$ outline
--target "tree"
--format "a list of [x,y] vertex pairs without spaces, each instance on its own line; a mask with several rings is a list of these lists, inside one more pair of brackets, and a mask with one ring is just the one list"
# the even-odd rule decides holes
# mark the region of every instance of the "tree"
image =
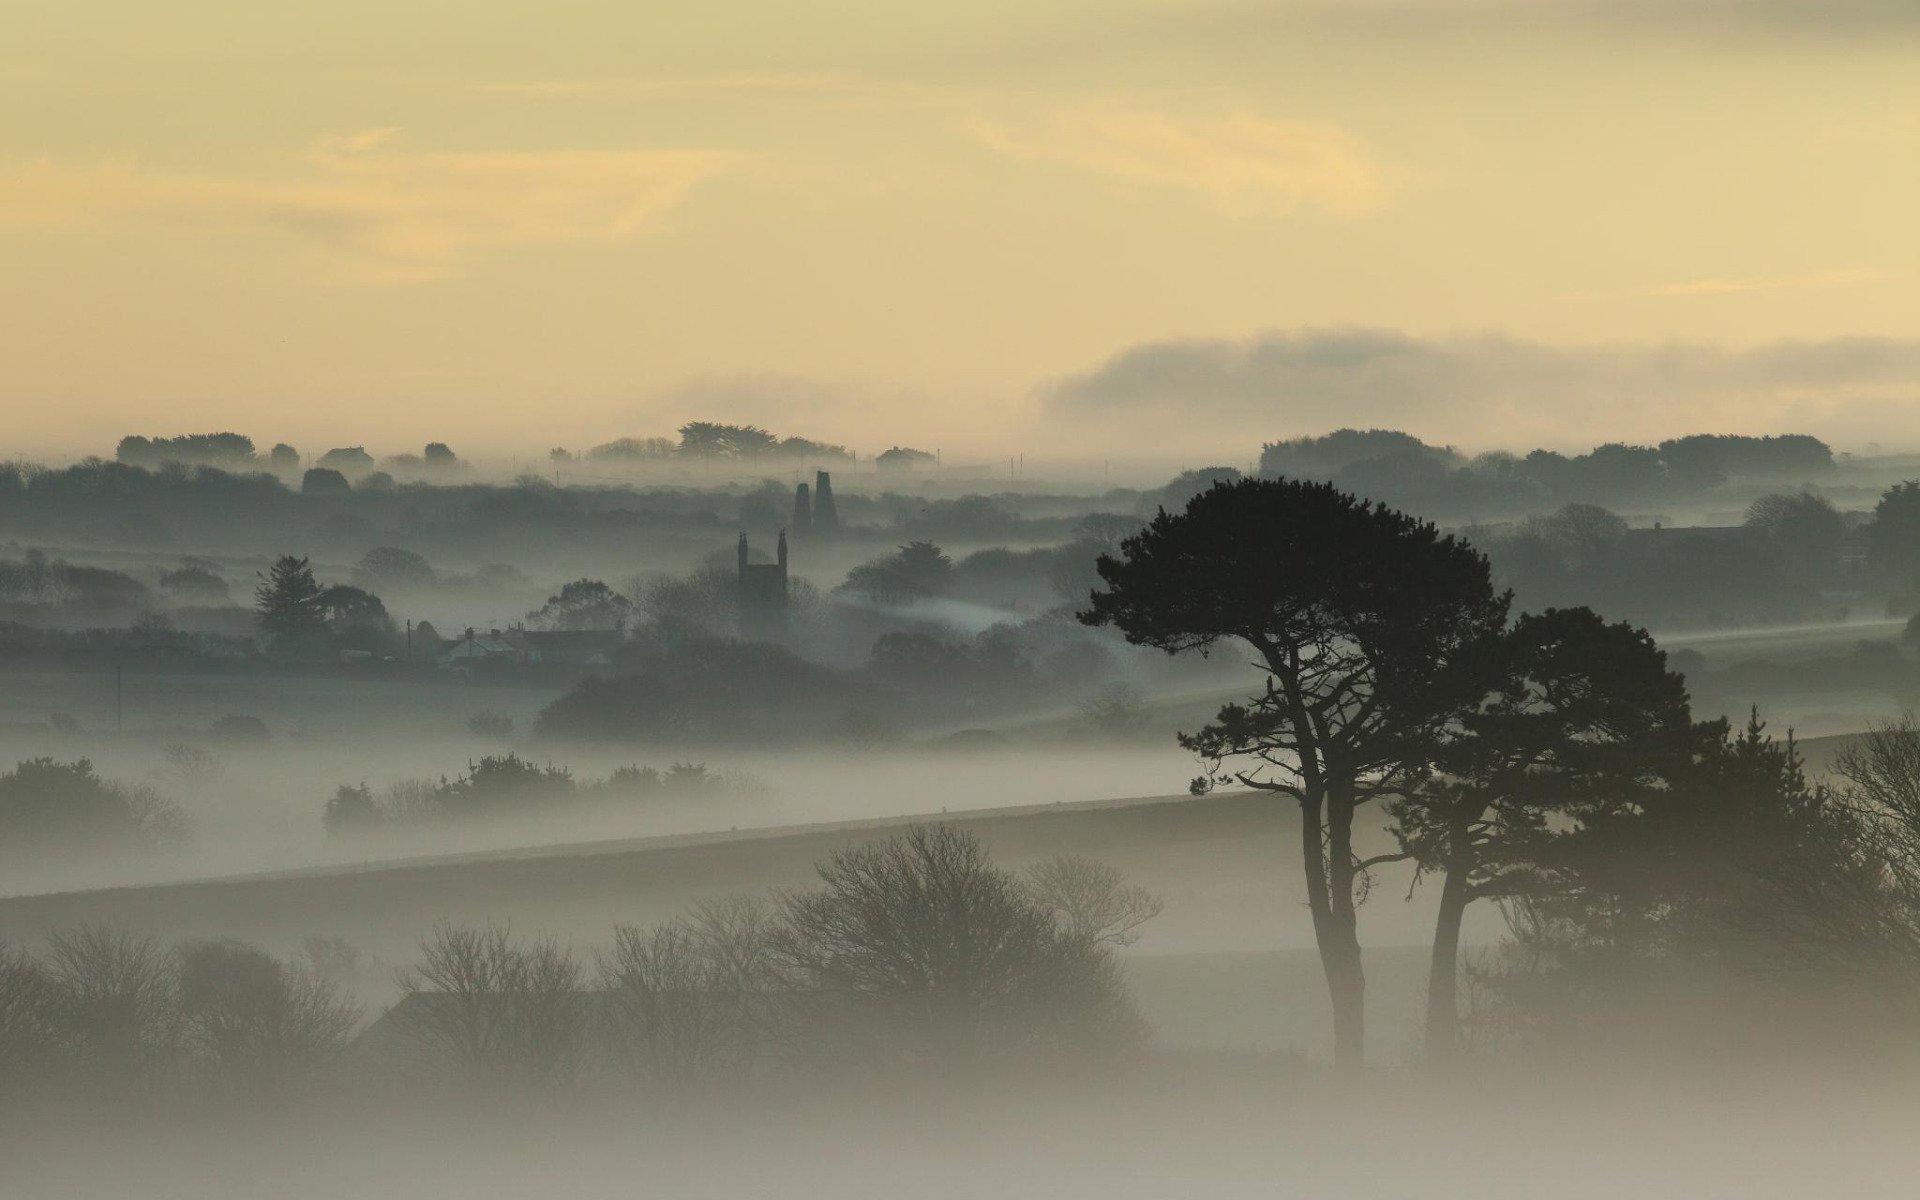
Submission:
[[475,815],[566,798],[574,792],[575,783],[569,770],[549,764],[541,766],[509,752],[502,755],[484,756],[459,777],[437,789],[436,798],[447,812]]
[[1071,855],[1062,855],[1040,862],[1027,872],[1026,887],[1035,901],[1055,916],[1071,934],[1093,944],[1123,947],[1138,941],[1140,928],[1162,912],[1162,899],[1143,888],[1125,883],[1119,871],[1106,863]]
[[895,554],[858,565],[849,572],[841,589],[862,593],[881,603],[902,604],[943,596],[950,590],[953,570],[952,560],[931,541],[916,541],[900,547]]
[[228,601],[229,593],[227,582],[218,574],[216,566],[204,559],[189,558],[177,569],[162,575],[159,580],[160,588],[177,602],[204,605],[224,604]]
[[778,439],[767,430],[752,425],[735,425],[695,420],[684,425],[679,430],[679,453],[697,457],[742,459],[754,457],[770,452],[778,443]]
[[1746,510],[1743,524],[1763,535],[1780,558],[1784,569],[1795,574],[1811,574],[1816,578],[1830,573],[1835,564],[1836,553],[1845,529],[1844,518],[1831,502],[1820,496],[1805,491],[1793,494],[1770,494],[1756,499]]
[[1369,801],[1405,794],[1424,774],[1437,733],[1481,694],[1468,651],[1504,625],[1509,600],[1493,590],[1485,557],[1429,524],[1319,484],[1248,479],[1199,493],[1180,514],[1159,513],[1146,529],[1124,541],[1120,558],[1102,556],[1097,567],[1108,590],[1094,593],[1081,621],[1116,625],[1129,641],[1175,654],[1235,642],[1252,649],[1264,683],[1258,695],[1223,707],[1212,723],[1179,739],[1208,769],[1193,785],[1197,794],[1232,781],[1297,804],[1308,905],[1332,1002],[1335,1063],[1345,1071],[1361,1067],[1364,1042],[1364,990],[1356,909],[1371,866],[1352,851],[1353,814]]
[[318,975],[292,970],[258,947],[226,938],[189,943],[178,950],[178,1003],[188,1044],[206,1061],[218,1083],[245,1092],[277,1092],[342,1051],[358,1016],[353,1007]]
[[1520,982],[1536,1016],[1612,1019],[1654,1008],[1669,1026],[1695,1007],[1699,1021],[1685,1026],[1692,1038],[1734,1029],[1747,1049],[1755,1032],[1737,1017],[1763,1015],[1770,1006],[1791,1021],[1795,1038],[1808,1034],[1799,1002],[1782,1011],[1777,1003],[1866,986],[1878,990],[1877,1001],[1911,1005],[1920,973],[1920,925],[1912,891],[1872,828],[1868,797],[1841,795],[1809,780],[1794,742],[1771,739],[1756,712],[1737,735],[1718,722],[1689,766],[1627,802],[1591,805],[1544,859],[1542,884],[1520,909],[1536,961]]
[[186,820],[178,808],[144,787],[120,785],[100,778],[89,759],[61,762],[45,757],[20,761],[14,770],[0,775],[0,857],[43,855],[51,851],[106,847],[151,847],[182,839],[188,830]]
[[501,928],[471,930],[442,925],[422,944],[421,961],[400,975],[401,985],[413,993],[396,1010],[397,1022],[434,1066],[451,1071],[468,1084],[549,1085],[568,1082],[579,1069],[590,1013],[581,989],[585,970],[567,947],[547,939],[517,946]]
[[363,832],[377,827],[384,821],[384,814],[366,784],[356,785],[340,785],[326,803],[322,819],[323,827],[331,834],[349,835]]
[[394,633],[394,624],[383,603],[378,597],[356,586],[345,584],[335,584],[322,589],[320,599],[328,631],[340,644],[359,649],[377,650],[390,641]]
[[325,631],[328,613],[322,590],[315,579],[308,559],[286,555],[278,559],[261,578],[261,583],[256,589],[256,606],[262,630],[271,637],[296,642],[319,637]]
[[528,613],[528,621],[539,628],[555,630],[619,630],[624,628],[632,610],[632,602],[602,581],[583,578],[564,585],[558,594],[550,596],[542,607]]
[[1243,478],[1242,472],[1231,466],[1211,466],[1202,468],[1185,470],[1159,490],[1158,498],[1162,504],[1184,505],[1196,495],[1220,483],[1233,483]]
[[756,900],[738,898],[703,905],[690,917],[649,930],[617,925],[612,949],[597,957],[597,984],[603,997],[614,1048],[628,1071],[644,1082],[681,1085],[748,1066],[765,1050],[780,1016],[779,1005],[789,988],[779,951],[782,931],[775,912]]
[[149,937],[96,925],[56,934],[48,942],[48,970],[59,992],[60,1020],[81,1069],[116,1087],[154,1082],[173,1066],[180,1047],[180,1024],[175,985],[174,961],[161,945]]
[[1610,624],[1583,607],[1525,616],[1482,647],[1493,685],[1480,704],[1462,714],[1441,744],[1433,777],[1388,805],[1395,836],[1421,872],[1440,875],[1441,893],[1431,954],[1426,1033],[1429,1058],[1444,1063],[1455,1053],[1458,1028],[1457,994],[1459,945],[1463,914],[1474,899],[1525,896],[1537,887],[1552,814],[1578,814],[1586,804],[1625,804],[1671,780],[1689,764],[1700,735],[1717,736],[1720,726],[1694,726],[1683,679],[1666,668],[1665,656],[1645,631],[1624,623]]
[[346,496],[352,493],[351,485],[340,471],[331,467],[314,467],[306,471],[302,478],[301,489],[302,495],[327,496]]
[[1920,566],[1920,481],[1908,480],[1889,488],[1878,501],[1868,528],[1869,551],[1873,564],[1885,579],[1898,584],[1909,583]]
[[976,837],[948,826],[919,826],[888,840],[838,852],[818,869],[820,887],[788,898],[783,908],[791,931],[789,968],[796,985],[822,1006],[820,1030],[845,1054],[951,1069],[1049,1054],[1105,1056],[1130,1044],[1139,1031],[1105,943],[1059,919],[1011,874],[994,866]]

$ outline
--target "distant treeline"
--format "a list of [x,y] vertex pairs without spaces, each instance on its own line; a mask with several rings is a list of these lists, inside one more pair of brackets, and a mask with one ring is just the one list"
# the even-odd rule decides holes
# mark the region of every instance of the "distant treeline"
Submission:
[[1702,434],[1667,440],[1654,446],[1608,443],[1574,456],[1540,448],[1522,456],[1498,450],[1471,458],[1400,431],[1343,429],[1327,435],[1264,445],[1259,463],[1262,475],[1328,480],[1351,492],[1431,515],[1494,514],[1543,511],[1570,503],[1638,505],[1696,497],[1735,479],[1810,482],[1834,470],[1834,457],[1829,445],[1809,435],[1753,436]]
[[[674,459],[703,460],[852,459],[847,447],[798,436],[780,436],[755,425],[694,421],[681,426],[676,437],[623,437],[592,447],[577,457],[606,462],[641,462]],[[236,470],[265,469],[282,475],[299,470],[305,459],[295,447],[282,441],[263,453],[247,435],[228,431],[170,436],[128,435],[116,445],[115,460],[131,465],[156,467],[171,463]],[[380,467],[416,472],[426,469],[443,470],[460,466],[462,462],[446,442],[428,442],[420,454],[397,454],[378,459],[361,445],[334,447],[319,455],[313,465],[363,475]],[[576,454],[557,447],[548,453],[555,462],[575,461]]]
[[605,462],[655,462],[676,459],[707,460],[757,460],[800,459],[829,461],[853,459],[852,453],[844,446],[797,436],[780,436],[758,426],[696,421],[681,426],[677,440],[663,437],[625,437],[594,446],[578,455],[559,447],[548,453],[555,462],[575,461],[576,457]]
[[[0,534],[18,539],[136,546],[146,551],[184,542],[197,554],[216,546],[226,552],[273,554],[291,545],[355,557],[378,545],[397,545],[493,563],[567,547],[700,553],[725,548],[740,529],[768,537],[791,522],[792,483],[770,479],[752,486],[561,486],[535,475],[506,483],[479,483],[468,479],[401,482],[379,471],[354,479],[332,467],[311,467],[296,481],[258,469],[236,470],[171,462],[151,467],[95,459],[55,469],[19,462],[0,463]],[[845,539],[917,537],[1038,544],[1067,538],[1090,503],[1083,497],[970,496],[940,500],[900,493],[853,493],[838,497]],[[1100,506],[1149,507],[1159,494],[1117,490]]]
[[701,799],[744,794],[757,788],[755,781],[710,770],[704,764],[676,762],[664,770],[638,765],[621,766],[600,780],[579,781],[567,767],[536,763],[509,752],[483,757],[454,778],[402,780],[376,791],[365,783],[340,785],[324,807],[322,822],[331,834],[356,835],[384,829],[547,813],[576,803],[645,801],[668,798]]
[[[116,445],[115,460],[125,464],[152,467],[173,463],[189,466],[209,466],[232,470],[263,469],[282,475],[300,470],[303,460],[299,451],[288,443],[277,443],[265,454],[258,452],[252,438],[233,432],[151,437],[129,435]],[[445,442],[429,442],[420,454],[394,454],[378,461],[380,466],[403,471],[440,470],[460,466],[460,459]],[[376,467],[376,460],[363,446],[331,448],[319,457],[317,465],[331,469],[364,472]]]

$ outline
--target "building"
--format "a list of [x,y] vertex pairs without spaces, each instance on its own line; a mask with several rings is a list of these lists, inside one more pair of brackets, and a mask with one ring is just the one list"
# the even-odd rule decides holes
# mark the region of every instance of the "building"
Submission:
[[612,666],[614,654],[624,640],[625,634],[623,629],[557,630],[530,630],[515,628],[507,632],[506,639],[521,649],[526,662],[598,668]]
[[469,628],[461,639],[442,655],[440,660],[444,665],[457,669],[470,671],[474,667],[486,664],[516,664],[522,661],[522,650],[495,629],[482,636]]
[[813,522],[812,504],[809,485],[803,481],[796,486],[790,527],[795,539],[804,541],[811,535]]
[[739,536],[737,548],[738,569],[737,604],[740,633],[749,638],[776,638],[786,631],[789,596],[789,554],[786,530],[782,529],[778,539],[776,560],[773,564],[751,563],[748,539],[744,530]]
[[803,482],[796,485],[794,499],[792,520],[789,527],[796,540],[806,540],[815,535],[829,535],[838,531],[840,527],[829,471],[817,471],[813,488]]
[[830,473],[824,470],[818,470],[813,490],[812,531],[822,535],[830,535],[839,532],[840,524],[832,488]]
[[884,471],[910,470],[918,467],[935,465],[937,461],[936,455],[913,448],[895,446],[875,457],[875,467]]

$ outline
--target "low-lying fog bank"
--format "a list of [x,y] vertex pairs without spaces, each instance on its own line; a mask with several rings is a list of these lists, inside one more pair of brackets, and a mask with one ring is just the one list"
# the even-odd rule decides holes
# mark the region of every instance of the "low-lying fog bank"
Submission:
[[[441,821],[358,836],[331,835],[322,823],[328,800],[339,786],[365,784],[374,790],[407,780],[435,781],[459,775],[494,749],[469,737],[227,747],[187,757],[147,744],[92,752],[94,767],[103,778],[148,784],[177,804],[194,829],[180,845],[132,853],[89,852],[18,864],[0,887],[8,895],[570,843],[766,828],[1184,792],[1193,767],[1177,749],[926,751],[910,754],[702,752],[527,751],[529,762],[568,767],[579,780],[600,779],[629,764],[663,769],[694,760],[741,786],[711,794],[537,805],[478,819]],[[22,741],[0,738],[0,758],[48,753]]]
[[1397,1197],[1546,1199],[1908,1197],[1920,1160],[1909,1131],[1918,1097],[1910,1083],[1796,1072],[1707,1081],[1681,1071],[1595,1082],[1506,1073],[1437,1081],[1400,1073],[1342,1093],[1311,1073],[1269,1064],[1174,1064],[1124,1084],[1088,1091],[1024,1083],[990,1094],[908,1089],[853,1102],[816,1096],[686,1104],[664,1113],[611,1104],[523,1105],[497,1110],[257,1113],[50,1131],[8,1137],[6,1177],[12,1194],[94,1200],[138,1194],[144,1200],[230,1200],[263,1195],[318,1200],[347,1196],[404,1200],[677,1196],[737,1200],[741,1197],[1084,1197],[1088,1200],[1177,1197],[1292,1197],[1345,1200]]

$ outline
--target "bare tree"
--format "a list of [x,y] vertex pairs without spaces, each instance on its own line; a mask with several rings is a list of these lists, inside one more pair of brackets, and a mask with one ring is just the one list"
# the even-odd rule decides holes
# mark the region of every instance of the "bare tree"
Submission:
[[598,980],[605,997],[610,1040],[631,1073],[642,1081],[682,1086],[745,1068],[773,1044],[777,1005],[786,988],[776,950],[781,930],[768,907],[745,897],[701,906],[691,917],[649,931],[625,925],[616,929],[614,946],[598,959]]
[[1109,864],[1076,856],[1064,855],[1049,859],[1028,870],[1026,884],[1036,903],[1053,914],[1069,933],[1094,945],[1127,946],[1139,940],[1139,928],[1162,912],[1162,899],[1143,888],[1126,884],[1120,872]]
[[70,1047],[68,1033],[62,1019],[62,992],[47,966],[30,954],[7,943],[0,943],[0,1095],[25,1091],[42,1081],[60,1062]]
[[187,1040],[218,1085],[253,1092],[279,1092],[325,1067],[343,1050],[359,1015],[356,1008],[316,972],[292,969],[257,947],[228,939],[187,944],[179,949],[179,1002]]
[[791,930],[788,950],[795,979],[814,1003],[812,1032],[851,1058],[949,1068],[1044,1056],[1102,1056],[1129,1045],[1139,1029],[1108,947],[1067,931],[1010,873],[993,866],[977,838],[948,826],[921,826],[888,840],[840,852],[819,868],[820,888],[789,897],[784,908]]
[[579,1068],[587,1026],[587,999],[582,993],[584,969],[567,948],[548,939],[517,947],[505,929],[490,926],[479,930],[441,926],[423,943],[420,963],[399,973],[399,984],[409,992],[396,1011],[396,1019],[432,1062],[472,1080],[523,1083],[560,1083],[572,1077]]
[[47,947],[50,976],[60,992],[61,1018],[83,1071],[116,1084],[152,1085],[176,1066],[180,1045],[180,1017],[175,995],[175,971],[172,956],[152,938],[95,924],[52,936]]

